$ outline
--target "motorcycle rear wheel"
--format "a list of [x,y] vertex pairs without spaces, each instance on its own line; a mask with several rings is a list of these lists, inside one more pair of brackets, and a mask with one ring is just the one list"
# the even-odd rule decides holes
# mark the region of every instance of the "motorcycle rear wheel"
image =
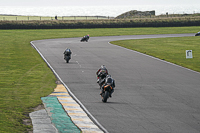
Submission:
[[102,100],[103,102],[107,102],[107,100],[109,97],[109,92],[107,91],[106,90]]

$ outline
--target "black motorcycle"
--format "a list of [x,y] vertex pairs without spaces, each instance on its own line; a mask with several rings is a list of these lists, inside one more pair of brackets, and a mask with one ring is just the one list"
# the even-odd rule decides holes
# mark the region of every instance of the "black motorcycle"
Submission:
[[194,35],[196,36],[200,36],[200,32],[199,32]]
[[66,63],[69,63],[69,61],[71,58],[71,56],[69,55],[64,55],[64,59],[66,60]]
[[84,41],[88,42],[89,38],[89,35],[84,36],[81,40],[81,42],[85,42]]
[[66,63],[69,63],[70,58],[71,60],[71,55],[72,53],[70,49],[68,48],[64,51],[63,55],[64,53],[64,58],[66,61]]
[[102,101],[103,102],[107,102],[107,100],[110,96],[111,92],[113,88],[109,85],[105,85],[107,86],[104,86],[103,90],[104,88],[104,90],[102,94],[101,93]]

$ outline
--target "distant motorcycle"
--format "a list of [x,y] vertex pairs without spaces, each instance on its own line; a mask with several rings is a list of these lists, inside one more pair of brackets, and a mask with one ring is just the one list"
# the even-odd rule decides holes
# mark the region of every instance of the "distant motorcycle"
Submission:
[[109,85],[105,85],[107,86],[104,86],[103,90],[104,88],[104,90],[102,94],[101,93],[102,100],[103,102],[107,102],[107,100],[109,97],[113,88]]
[[112,93],[114,92],[115,84],[115,80],[110,76],[112,75],[107,75],[105,79],[104,77],[105,80],[103,81],[105,81],[103,85],[101,87],[101,91],[100,96],[101,94],[102,100],[103,102],[107,102],[107,99],[110,97],[112,97]]
[[199,32],[194,35],[196,36],[200,36],[200,32]]
[[84,36],[81,40],[81,42],[85,42],[84,41],[88,42],[89,38],[89,35]]
[[66,63],[69,63],[69,61],[71,58],[71,53],[72,53],[70,49],[68,47],[64,52],[64,58],[66,61]]

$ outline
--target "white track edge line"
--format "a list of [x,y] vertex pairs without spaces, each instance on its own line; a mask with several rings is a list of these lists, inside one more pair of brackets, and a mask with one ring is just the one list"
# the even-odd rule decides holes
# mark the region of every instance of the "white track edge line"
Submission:
[[[121,46],[115,45],[109,42],[108,43],[108,44],[118,47],[131,51],[145,56],[152,58],[156,60],[158,60],[168,64],[172,64],[171,65],[179,67],[190,71],[195,73],[200,74],[200,72],[198,72],[194,70],[181,66],[167,61],[157,58],[153,56],[148,55],[137,51],[126,48]],[[134,39],[133,38],[133,40],[134,40]]]

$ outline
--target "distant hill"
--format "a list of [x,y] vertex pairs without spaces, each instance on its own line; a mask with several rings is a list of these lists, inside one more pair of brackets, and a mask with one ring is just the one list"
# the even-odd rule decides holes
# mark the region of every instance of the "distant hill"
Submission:
[[142,11],[133,10],[126,12],[116,17],[116,19],[129,18],[142,17],[151,16],[155,16],[155,11],[154,10],[152,11]]

